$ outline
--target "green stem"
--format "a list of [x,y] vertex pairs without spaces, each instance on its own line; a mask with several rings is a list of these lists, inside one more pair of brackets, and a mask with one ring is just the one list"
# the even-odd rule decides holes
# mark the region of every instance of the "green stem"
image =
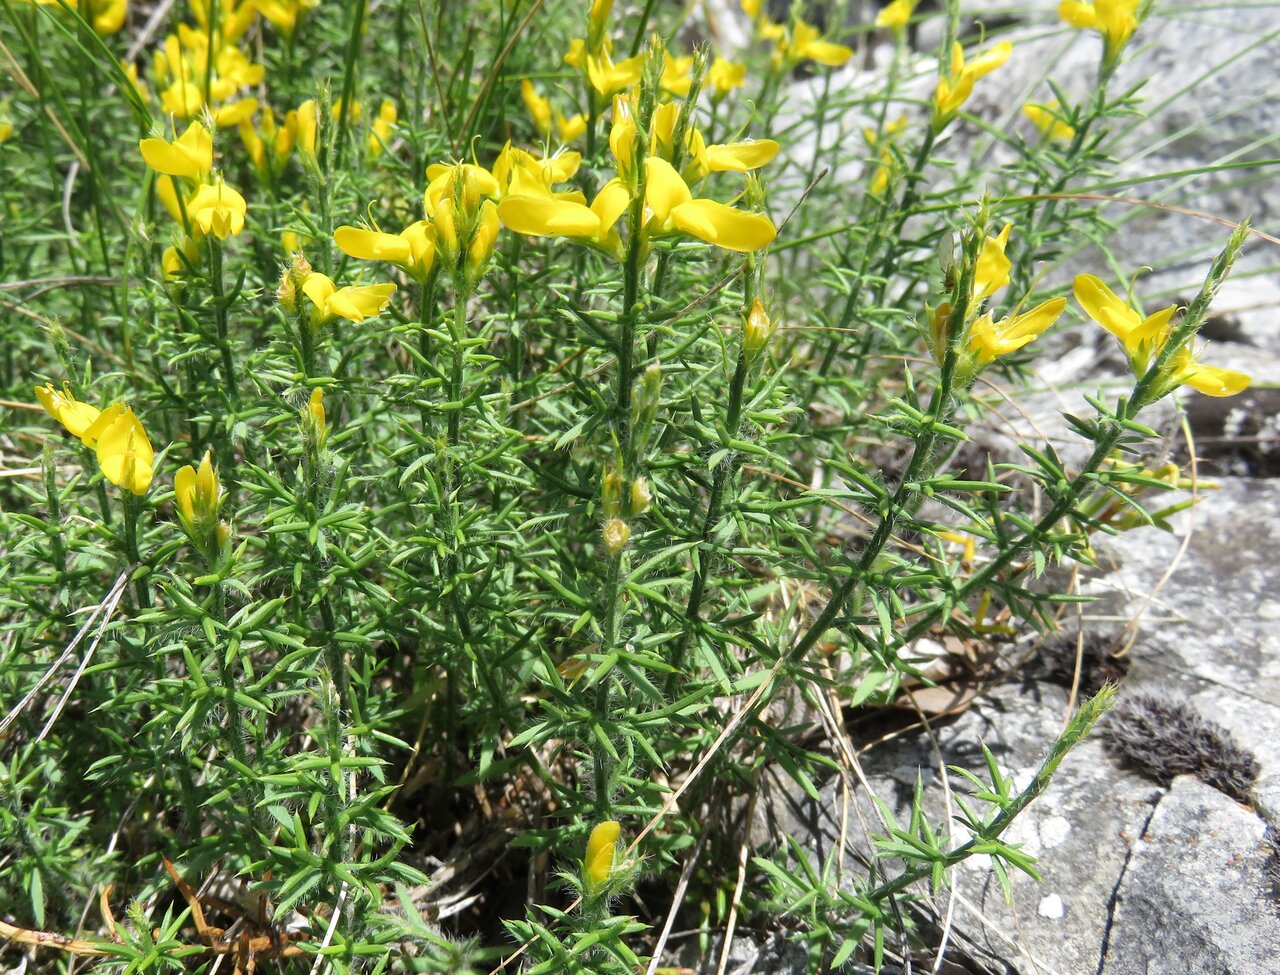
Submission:
[[346,145],[352,110],[352,100],[354,92],[355,68],[359,56],[360,42],[366,7],[366,0],[356,0],[345,58],[341,108],[336,156],[336,168],[341,168]]
[[227,302],[225,296],[223,276],[223,258],[221,241],[214,238],[210,240],[211,284],[214,294],[214,307],[217,342],[221,357],[224,380],[227,386],[228,397],[233,409],[238,408],[238,389],[232,354],[228,336]]

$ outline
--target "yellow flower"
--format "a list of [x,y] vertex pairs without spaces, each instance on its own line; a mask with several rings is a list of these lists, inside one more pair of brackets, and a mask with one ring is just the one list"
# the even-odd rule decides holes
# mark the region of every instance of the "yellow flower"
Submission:
[[296,135],[296,147],[311,160],[315,159],[317,147],[318,109],[314,99],[308,99],[302,103],[296,111],[289,113],[294,120]]
[[521,79],[521,93],[522,99],[539,133],[545,136],[549,135],[552,129],[553,119],[553,112],[550,100],[539,95],[532,82],[528,79]]
[[630,194],[625,184],[615,178],[604,185],[590,205],[561,196],[554,195],[548,190],[536,193],[509,195],[498,204],[497,213],[504,226],[516,233],[544,237],[566,237],[599,249],[615,257],[621,257],[621,241],[614,226],[628,205]]
[[600,96],[606,98],[639,82],[643,71],[643,57],[638,55],[614,64],[610,52],[611,44],[606,36],[600,49],[594,53],[588,51],[583,40],[577,37],[571,41],[569,50],[564,57],[565,63],[578,68],[593,90]]
[[890,30],[895,34],[901,34],[908,25],[914,10],[917,0],[893,0],[880,11],[876,18],[875,24],[878,28]]
[[692,56],[673,57],[668,54],[665,58],[659,88],[679,98],[687,98],[693,81],[691,75],[694,60]]
[[175,500],[180,520],[185,531],[197,544],[204,546],[216,527],[223,498],[218,477],[212,465],[211,452],[207,450],[197,470],[189,465],[180,468],[174,477]]
[[87,5],[87,18],[96,33],[102,36],[112,35],[120,31],[124,24],[127,14],[127,0],[91,0]]
[[967,339],[968,358],[974,374],[999,357],[1019,349],[1030,343],[1057,321],[1066,305],[1066,298],[1060,297],[1046,301],[1027,312],[1011,315],[994,324],[990,314],[984,314],[974,321],[970,327]]
[[201,122],[195,121],[190,123],[182,135],[171,142],[156,138],[142,139],[139,144],[141,155],[148,166],[157,173],[187,179],[194,183],[200,183],[213,167],[213,143],[211,135]]
[[198,236],[212,234],[221,239],[238,235],[243,230],[247,208],[244,198],[233,188],[219,180],[216,184],[202,184],[187,203],[187,213],[192,225],[193,232]]
[[[1075,278],[1074,293],[1078,302],[1091,319],[1120,340],[1135,375],[1142,376],[1159,356],[1172,333],[1171,320],[1178,307],[1173,304],[1147,317],[1120,298],[1096,276],[1083,274]],[[1251,378],[1240,372],[1200,364],[1190,346],[1183,346],[1172,355],[1165,372],[1156,384],[1157,395],[1184,384],[1210,396],[1224,397],[1237,394],[1249,385]]]
[[998,44],[989,51],[966,63],[962,46],[957,41],[953,44],[952,55],[947,76],[939,80],[934,96],[933,129],[939,132],[955,115],[970,96],[976,80],[990,73],[1006,63],[1012,53],[1012,45],[1006,41]]
[[1060,0],[1059,9],[1060,18],[1074,28],[1096,30],[1104,38],[1104,61],[1109,64],[1116,59],[1137,28],[1137,14],[1141,0],[1095,0],[1089,3],[1078,0]]
[[[681,174],[691,187],[713,172],[734,172],[745,173],[765,165],[775,157],[780,149],[778,142],[766,139],[738,143],[706,145],[703,134],[690,122],[684,134],[684,153],[685,161]],[[670,162],[675,159],[675,132],[681,108],[680,103],[668,102],[657,107],[652,116],[650,154]],[[626,144],[623,152],[630,153],[635,134],[625,131],[619,145]],[[625,167],[620,166],[620,172],[631,165],[629,158]]]
[[721,57],[716,56],[707,72],[707,81],[713,101],[718,102],[724,98],[730,92],[743,85],[745,81],[746,68],[745,64],[731,62]]
[[317,328],[341,318],[358,323],[380,314],[390,301],[397,286],[389,283],[338,288],[330,278],[320,272],[313,272],[302,282],[301,289],[313,306],[310,316],[311,327]]
[[435,230],[427,220],[415,222],[399,234],[389,234],[378,230],[345,226],[339,227],[334,233],[334,241],[344,253],[356,259],[385,261],[403,270],[420,284],[428,281],[435,266]]
[[299,20],[304,13],[318,6],[320,0],[255,0],[255,5],[258,11],[287,37],[292,34]]
[[766,246],[776,237],[776,229],[767,216],[739,210],[709,199],[695,199],[685,181],[666,160],[653,157],[646,160],[646,212],[650,215],[644,232],[652,237],[685,234],[732,251],[750,253]]
[[110,482],[139,496],[146,494],[154,475],[154,452],[141,423],[129,407],[123,404],[114,404],[103,411],[85,431],[82,440],[95,450],[101,472]]
[[898,161],[891,147],[900,133],[905,129],[907,122],[906,115],[900,115],[897,120],[885,124],[882,133],[878,133],[872,128],[863,128],[863,135],[870,149],[877,152],[878,162],[871,183],[870,192],[874,195],[881,196],[888,190],[891,179],[898,167]]
[[1058,112],[1060,107],[1058,102],[1054,101],[1047,104],[1027,103],[1023,109],[1025,115],[1046,138],[1055,141],[1070,143],[1074,138],[1076,133],[1075,128],[1060,118]]
[[566,118],[563,114],[556,112],[556,123],[562,143],[571,143],[583,137],[586,133],[588,124],[586,116],[580,113]]
[[853,50],[846,46],[822,40],[820,31],[814,26],[796,17],[786,28],[779,25],[769,25],[767,21],[762,21],[760,28],[761,34],[775,40],[776,48],[773,57],[775,62],[784,68],[789,68],[809,59],[827,67],[841,67],[852,57]]
[[596,892],[607,883],[614,866],[617,845],[620,835],[620,823],[609,820],[596,824],[589,837],[583,868],[584,879],[590,892]]
[[975,306],[1001,288],[1005,287],[1009,281],[1011,263],[1005,253],[1012,226],[1007,222],[998,235],[986,237],[975,267],[972,290],[972,305]]
[[66,430],[74,436],[83,438],[86,432],[101,414],[99,409],[76,400],[66,384],[61,392],[57,390],[49,382],[44,385],[35,389],[36,397],[46,412],[63,425]]
[[162,255],[162,273],[166,281],[174,281],[183,279],[192,273],[198,266],[200,258],[200,242],[193,238],[184,238],[181,248],[172,245],[166,248]]
[[398,120],[398,112],[394,101],[385,98],[380,105],[378,115],[373,121],[370,134],[368,138],[368,150],[371,155],[376,157],[382,153],[385,146],[390,143],[393,128]]
[[1240,393],[1250,385],[1252,379],[1247,375],[1237,371],[1201,364],[1190,347],[1184,346],[1173,355],[1169,364],[1169,372],[1165,382],[1168,386],[1187,385],[1206,395],[1214,397],[1228,397]]

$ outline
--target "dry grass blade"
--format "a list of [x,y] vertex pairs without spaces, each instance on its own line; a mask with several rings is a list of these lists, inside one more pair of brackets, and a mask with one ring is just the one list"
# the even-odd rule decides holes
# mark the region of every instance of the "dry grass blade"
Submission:
[[54,663],[13,708],[0,723],[0,734],[4,733],[29,705],[65,662],[69,659],[91,628],[99,615],[110,605],[112,613],[119,600],[128,581],[130,571],[125,571],[118,577],[104,600],[91,609],[90,615],[70,643]]

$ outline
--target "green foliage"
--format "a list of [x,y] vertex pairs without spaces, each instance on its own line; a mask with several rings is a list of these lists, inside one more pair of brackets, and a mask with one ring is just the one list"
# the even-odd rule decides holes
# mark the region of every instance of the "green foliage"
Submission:
[[[82,939],[38,956],[60,970],[79,954],[114,972],[205,971],[247,958],[300,972],[320,955],[339,971],[488,972],[517,939],[534,972],[633,972],[646,965],[666,909],[634,886],[668,890],[705,847],[712,849],[687,896],[723,924],[733,908],[798,917],[815,968],[882,962],[917,935],[903,904],[941,890],[958,862],[985,853],[1008,891],[1010,868],[1036,875],[1032,858],[999,838],[1106,706],[1109,692],[1084,705],[1031,785],[1018,791],[987,750],[985,770],[954,769],[976,789],[958,804],[968,838],[953,847],[918,791],[904,826],[887,809],[865,876],[853,877],[803,848],[753,850],[735,878],[739,839],[715,831],[764,766],[776,767],[813,799],[836,761],[799,720],[772,718],[797,700],[872,709],[925,680],[911,654],[926,634],[998,641],[1012,628],[1053,628],[1062,601],[1048,568],[1091,558],[1090,535],[1164,521],[1141,497],[1179,482],[1145,466],[1142,410],[1192,377],[1188,349],[1248,233],[1241,227],[1208,269],[1204,288],[1121,395],[1099,392],[1070,424],[1088,449],[1081,464],[1047,443],[1021,444],[1022,462],[965,464],[957,451],[995,400],[985,385],[1016,382],[1035,348],[1018,339],[1060,315],[1066,280],[1041,278],[1111,231],[1094,202],[1077,194],[1109,179],[1122,125],[1141,120],[1139,92],[1109,89],[1125,41],[1107,40],[1093,94],[1078,104],[1056,89],[1069,139],[1027,139],[930,101],[936,67],[897,38],[892,66],[873,88],[834,85],[829,66],[849,56],[800,22],[757,22],[742,89],[724,88],[711,50],[679,63],[675,10],[564,2],[320,4],[283,29],[283,1],[240,23],[238,5],[177,7],[148,39],[137,9],[119,34],[102,24],[109,2],[69,7],[1,2],[0,50],[16,86],[5,111],[0,376],[6,470],[0,485],[0,910],[16,953],[49,931]],[[169,118],[183,67],[151,56],[180,22],[213,150],[190,176],[148,168],[189,125]],[[536,205],[496,179],[508,144],[537,153],[565,139],[583,156],[561,180],[535,167]],[[599,884],[579,872],[591,825],[618,819],[626,849]],[[998,140],[1014,161],[997,171],[953,160],[946,144],[960,130]],[[35,386],[100,410],[127,401],[133,414],[85,431],[66,399],[44,412],[31,403]],[[433,891],[480,860],[478,908],[442,912]],[[406,234],[378,241],[373,265],[339,228],[397,233],[426,217],[431,259]],[[594,237],[586,204],[623,187],[617,218]],[[636,97],[624,106],[591,82],[608,67]],[[558,53],[584,34],[592,67],[566,66]],[[545,126],[527,112],[522,82],[552,103]],[[976,52],[952,4],[944,33]],[[742,162],[768,138],[781,145],[776,160]],[[211,68],[196,55],[211,42],[230,59]],[[242,904],[196,887],[239,884]],[[867,120],[866,146],[845,137],[851,119]]]

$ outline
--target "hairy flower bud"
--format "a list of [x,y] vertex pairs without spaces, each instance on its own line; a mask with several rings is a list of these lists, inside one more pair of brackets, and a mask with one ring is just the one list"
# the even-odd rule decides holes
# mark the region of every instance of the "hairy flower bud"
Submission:
[[602,538],[607,554],[614,558],[618,557],[628,544],[631,533],[627,523],[618,518],[611,518],[606,521],[602,531]]
[[743,351],[749,362],[753,361],[768,344],[774,331],[774,326],[758,297],[754,302],[743,324],[742,345]]
[[646,478],[640,476],[632,482],[630,490],[630,513],[633,517],[641,514],[648,508],[652,501],[652,493]]

